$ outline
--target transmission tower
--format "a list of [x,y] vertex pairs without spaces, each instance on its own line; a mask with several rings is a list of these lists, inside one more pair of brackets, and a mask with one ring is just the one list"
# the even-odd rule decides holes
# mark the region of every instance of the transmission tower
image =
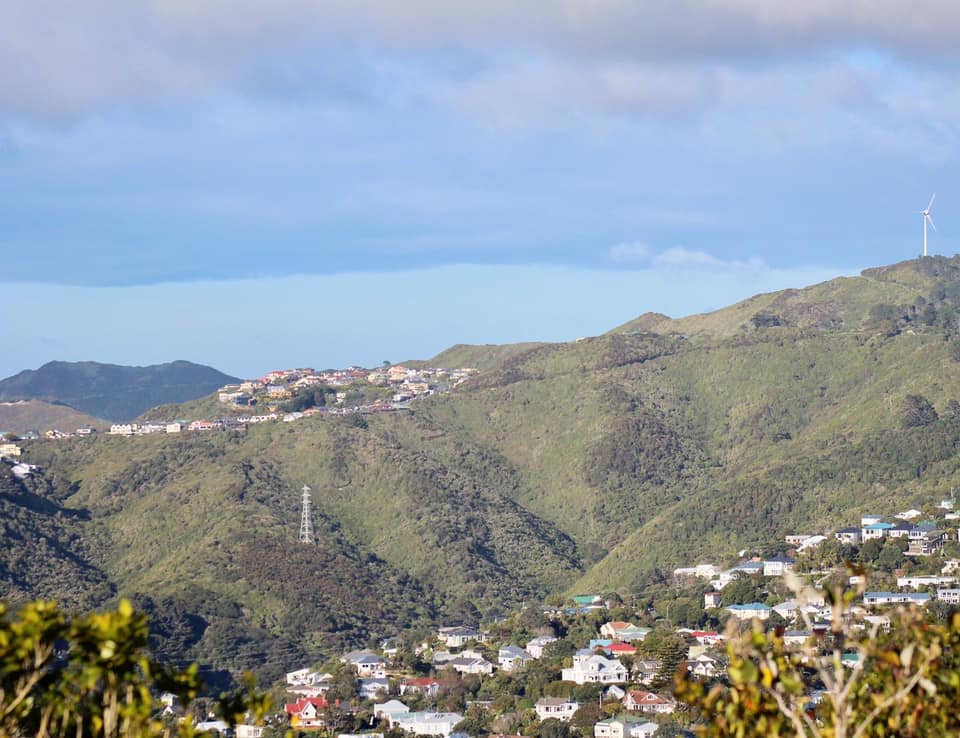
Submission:
[[311,514],[311,499],[310,494],[311,488],[305,484],[302,491],[302,511],[299,538],[299,543],[314,545],[314,535]]

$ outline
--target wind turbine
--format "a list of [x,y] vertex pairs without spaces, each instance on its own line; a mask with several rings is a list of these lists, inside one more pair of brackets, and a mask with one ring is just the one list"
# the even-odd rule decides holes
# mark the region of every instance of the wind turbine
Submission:
[[928,245],[927,226],[928,222],[935,232],[936,228],[930,215],[933,203],[936,196],[936,192],[932,196],[927,208],[921,211],[916,211],[923,216],[923,256],[928,256]]

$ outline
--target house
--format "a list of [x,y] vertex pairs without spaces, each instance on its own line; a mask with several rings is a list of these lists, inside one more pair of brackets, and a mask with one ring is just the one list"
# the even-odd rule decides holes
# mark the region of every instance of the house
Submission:
[[827,538],[827,536],[821,535],[814,535],[808,537],[795,548],[798,553],[802,553],[808,550],[819,547]]
[[0,443],[0,457],[5,457],[13,459],[18,459],[22,454],[22,448],[15,443],[9,442]]
[[870,606],[874,605],[895,604],[907,604],[926,605],[932,597],[928,593],[882,592],[866,592],[864,595],[864,604]]
[[485,640],[477,630],[466,626],[454,626],[450,627],[441,627],[438,632],[438,640],[448,648],[460,648],[467,644],[470,640],[481,642]]
[[167,423],[165,427],[165,431],[167,434],[178,433],[182,432],[182,424],[178,422],[173,422],[171,423]]
[[499,649],[498,654],[498,663],[500,668],[507,672],[515,671],[523,668],[533,657],[525,650],[517,646],[509,645]]
[[359,677],[376,678],[384,678],[386,675],[386,662],[383,657],[369,650],[359,650],[357,651],[351,651],[341,658],[341,662],[349,664],[353,667]]
[[409,713],[409,709],[406,705],[398,700],[389,700],[387,702],[373,705],[373,712],[375,717],[387,720],[388,724],[392,724],[393,716]]
[[363,699],[373,699],[381,694],[385,694],[389,692],[389,679],[385,678],[363,678],[359,679],[359,696]]
[[260,726],[245,724],[236,724],[234,734],[236,738],[262,738],[265,728],[264,726]]
[[912,523],[905,521],[897,521],[886,531],[886,536],[890,538],[895,538],[910,537],[914,535],[916,528]]
[[718,660],[704,654],[701,654],[694,659],[688,662],[688,671],[696,676],[703,678],[713,678],[722,670],[722,666]]
[[600,626],[599,632],[601,636],[612,639],[618,638],[618,632],[625,629],[634,627],[633,624],[625,621],[609,621]]
[[399,687],[400,695],[402,696],[408,693],[418,693],[430,697],[438,694],[442,683],[435,679],[427,677],[409,678],[402,680]]
[[922,538],[909,540],[907,555],[918,555],[925,556],[933,554],[943,548],[947,536],[945,531],[933,529],[928,531],[923,534]]
[[410,712],[403,714],[398,714],[392,718],[392,726],[417,735],[449,737],[453,731],[454,726],[463,721],[464,716],[458,713],[428,712]]
[[726,608],[734,616],[741,620],[749,620],[755,618],[762,620],[767,620],[770,615],[771,608],[761,603],[754,603],[731,605]]
[[571,681],[581,685],[589,683],[600,683],[604,684],[621,683],[627,681],[628,675],[627,670],[619,660],[606,658],[587,649],[582,649],[573,656],[573,667],[562,669],[561,675],[562,681]]
[[133,423],[122,423],[118,424],[112,424],[108,434],[115,435],[127,435],[125,436],[134,435],[139,429],[139,424]]
[[842,528],[835,533],[835,538],[841,543],[847,545],[858,545],[862,542],[861,528],[849,527],[847,528]]
[[861,516],[860,525],[861,528],[877,523],[882,522],[884,517],[883,515],[873,514],[866,514]]
[[953,588],[949,589],[937,589],[936,600],[950,604],[960,604],[960,589]]
[[928,587],[944,587],[957,582],[957,577],[953,576],[931,575],[917,575],[911,576],[897,577],[897,588],[909,588],[916,589]]
[[722,598],[721,592],[714,591],[705,593],[704,598],[704,609],[709,609],[718,608],[721,606]]
[[535,703],[534,708],[538,716],[539,720],[556,719],[565,722],[569,721],[579,708],[579,703],[570,699],[555,697],[543,697]]
[[[635,680],[643,684],[649,684],[659,677],[662,670],[662,662],[658,660],[639,660],[634,663],[633,670],[633,676]],[[617,699],[622,699],[626,693],[622,692]],[[617,687],[610,687],[611,691]]]
[[861,537],[863,541],[885,537],[887,533],[894,525],[890,523],[882,522],[875,522],[861,527]]
[[792,571],[795,564],[795,560],[786,556],[779,555],[762,561],[763,569],[763,575],[767,577],[776,576],[781,576],[788,571]]
[[617,642],[610,645],[605,649],[607,654],[614,657],[631,656],[637,654],[637,648],[631,644],[627,643]]
[[319,697],[303,697],[294,702],[285,705],[285,710],[290,720],[290,728],[303,728],[324,727],[325,723],[323,715],[328,706],[326,699]]
[[811,636],[811,632],[806,630],[789,630],[784,633],[783,640],[785,645],[795,647],[804,645],[808,641]]
[[458,657],[446,663],[444,668],[451,668],[462,674],[476,674],[488,675],[492,674],[495,668],[493,664],[482,657]]
[[595,723],[594,734],[595,738],[652,738],[658,729],[659,725],[636,716],[628,715],[615,716]]
[[639,690],[628,690],[626,695],[622,701],[624,708],[628,711],[664,714],[675,712],[676,707],[675,703],[671,700],[651,692]]
[[651,629],[642,627],[630,626],[630,627],[622,629],[617,632],[616,638],[620,641],[630,643],[638,641],[643,641],[647,635],[651,632]]
[[909,521],[914,520],[922,516],[922,511],[915,509],[911,509],[897,514],[896,513],[895,517],[903,520]]
[[543,656],[544,648],[550,644],[557,641],[558,639],[552,636],[538,636],[530,640],[526,645],[525,650],[532,658],[537,659],[541,658]]

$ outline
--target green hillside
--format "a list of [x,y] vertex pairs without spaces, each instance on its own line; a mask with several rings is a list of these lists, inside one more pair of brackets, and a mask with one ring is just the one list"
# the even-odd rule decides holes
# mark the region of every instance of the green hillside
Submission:
[[67,362],[55,361],[46,364],[36,370],[26,370],[0,381],[0,401],[11,401],[36,399],[48,402],[65,404],[95,417],[115,421],[129,421],[155,405],[188,401],[207,395],[223,385],[237,380],[212,368],[184,361],[142,367],[122,366],[92,362]]
[[[744,547],[775,548],[789,532],[826,532],[856,521],[860,513],[929,507],[960,484],[960,258],[934,257],[867,271],[861,276],[754,298],[713,314],[673,320],[650,314],[610,334],[565,344],[538,344],[484,354],[488,347],[450,349],[457,364],[491,355],[491,364],[455,391],[416,402],[411,412],[304,419],[251,427],[248,431],[33,442],[26,457],[43,468],[35,494],[76,515],[55,515],[54,537],[89,542],[84,549],[65,548],[107,592],[134,595],[166,623],[157,648],[173,658],[199,658],[221,670],[260,665],[268,674],[385,635],[438,622],[473,621],[552,593],[582,591],[638,592],[677,566],[709,560],[723,562]],[[297,545],[300,486],[314,489],[318,546]],[[36,520],[22,513],[8,534],[35,535]],[[164,417],[186,416],[195,405],[164,408]],[[58,565],[53,554],[39,561],[37,571]],[[7,561],[3,582],[18,569]]]
[[109,429],[110,422],[78,411],[66,405],[46,402],[39,400],[21,400],[13,402],[0,402],[0,432],[22,433],[31,430],[42,432],[53,429],[70,432],[82,427],[91,427],[97,430]]

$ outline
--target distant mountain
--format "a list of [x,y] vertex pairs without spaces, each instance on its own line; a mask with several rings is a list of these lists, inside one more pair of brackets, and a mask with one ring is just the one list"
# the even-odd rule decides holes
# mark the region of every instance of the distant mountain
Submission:
[[239,380],[210,367],[182,361],[142,367],[113,365],[94,362],[67,362],[53,361],[35,370],[25,370],[0,382],[0,401],[9,401],[38,399],[46,402],[66,404],[84,413],[113,421],[124,421],[134,419],[148,409],[159,404],[184,402],[205,396],[225,384]]
[[42,432],[53,429],[71,432],[78,428],[89,426],[98,430],[109,428],[110,422],[78,411],[68,405],[37,400],[19,400],[10,402],[0,402],[0,432],[22,433],[29,430],[35,430]]

